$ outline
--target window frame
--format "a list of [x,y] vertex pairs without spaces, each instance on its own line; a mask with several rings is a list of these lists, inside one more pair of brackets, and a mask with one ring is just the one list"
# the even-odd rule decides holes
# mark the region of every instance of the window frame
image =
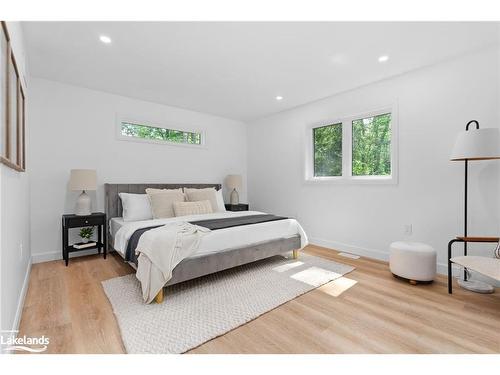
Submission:
[[[305,148],[305,161],[304,178],[305,182],[315,184],[322,183],[345,184],[398,184],[398,111],[397,104],[393,104],[376,109],[362,112],[352,115],[344,116],[330,120],[318,122],[311,124],[306,127]],[[384,114],[391,113],[391,175],[387,176],[352,176],[352,149],[353,145],[352,134],[352,121]],[[342,176],[314,176],[314,128],[342,123]]]
[[[26,166],[25,137],[26,128],[25,124],[26,118],[26,91],[23,82],[11,44],[10,36],[5,21],[0,21],[0,37],[5,39],[5,51],[4,61],[0,61],[0,74],[5,75],[5,86],[0,88],[4,94],[2,100],[5,107],[0,120],[0,142],[5,136],[5,149],[2,149],[0,155],[0,163],[19,172],[26,172]],[[14,73],[15,80],[12,79],[11,73]],[[19,102],[22,97],[22,103]]]
[[[207,149],[207,140],[206,131],[199,128],[189,127],[183,124],[175,123],[172,122],[167,124],[160,121],[154,121],[142,119],[138,119],[132,116],[121,115],[117,114],[116,121],[115,133],[118,140],[131,142],[146,143],[168,146],[185,147],[199,149]],[[131,136],[122,135],[122,123],[127,123],[152,127],[186,132],[197,133],[201,134],[201,144],[192,144],[153,139],[142,138]]]

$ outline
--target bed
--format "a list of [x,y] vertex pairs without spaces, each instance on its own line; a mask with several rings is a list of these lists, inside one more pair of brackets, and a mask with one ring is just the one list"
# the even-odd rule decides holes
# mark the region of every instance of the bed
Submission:
[[[241,225],[212,231],[201,239],[197,252],[184,259],[173,269],[171,277],[164,286],[168,286],[227,269],[285,253],[291,253],[294,258],[298,258],[298,251],[307,244],[307,238],[304,232],[296,220],[287,218],[248,225]],[[207,220],[221,221],[221,219],[239,220],[234,218],[264,217],[265,213],[254,211],[232,212],[225,212],[160,219],[126,222],[122,218],[122,208],[119,193],[129,193],[144,194],[147,188],[166,189],[189,188],[201,189],[210,187],[220,191],[221,184],[105,184],[105,207],[108,223],[108,250],[117,252],[126,261],[139,272],[137,260],[130,256],[135,251],[129,246],[132,242],[133,237],[141,231],[171,223],[186,222],[195,224]],[[163,302],[164,290],[161,289],[154,299],[157,303]]]

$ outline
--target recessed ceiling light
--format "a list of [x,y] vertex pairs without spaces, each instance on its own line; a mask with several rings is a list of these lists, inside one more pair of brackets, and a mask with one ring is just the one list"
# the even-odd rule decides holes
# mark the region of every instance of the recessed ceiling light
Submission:
[[111,43],[111,38],[107,36],[103,35],[102,34],[99,38],[102,43],[109,44]]
[[334,64],[339,65],[344,65],[346,64],[348,60],[347,55],[343,54],[336,54],[330,57],[330,61]]
[[382,63],[383,62],[384,62],[388,61],[389,57],[390,56],[384,55],[383,55],[379,57],[378,60],[378,61]]
[[276,96],[276,98],[274,98],[278,101],[280,101],[284,98],[281,96]]

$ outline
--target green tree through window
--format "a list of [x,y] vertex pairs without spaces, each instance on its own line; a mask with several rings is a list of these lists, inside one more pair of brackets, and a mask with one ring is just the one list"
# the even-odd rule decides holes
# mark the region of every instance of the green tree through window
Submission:
[[146,125],[123,122],[121,124],[121,134],[124,136],[134,137],[143,139],[156,140],[186,144],[201,145],[202,141],[202,137],[201,133],[183,131],[163,128]]
[[352,176],[387,176],[391,175],[391,114],[389,113],[352,121]]
[[314,177],[335,176],[342,176],[342,124],[340,123],[312,129],[313,131],[314,155]]

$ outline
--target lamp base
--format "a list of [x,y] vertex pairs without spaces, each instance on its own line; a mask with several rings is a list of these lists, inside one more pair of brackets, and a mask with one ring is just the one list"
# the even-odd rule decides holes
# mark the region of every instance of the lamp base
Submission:
[[78,216],[86,216],[91,214],[91,199],[89,195],[84,191],[83,191],[78,198],[76,203],[75,214]]
[[233,205],[238,205],[239,203],[239,195],[235,188],[232,190],[230,197],[230,204]]
[[458,285],[464,289],[474,292],[479,293],[486,294],[490,294],[494,292],[494,287],[484,282],[476,280],[464,280],[459,278],[457,281]]

